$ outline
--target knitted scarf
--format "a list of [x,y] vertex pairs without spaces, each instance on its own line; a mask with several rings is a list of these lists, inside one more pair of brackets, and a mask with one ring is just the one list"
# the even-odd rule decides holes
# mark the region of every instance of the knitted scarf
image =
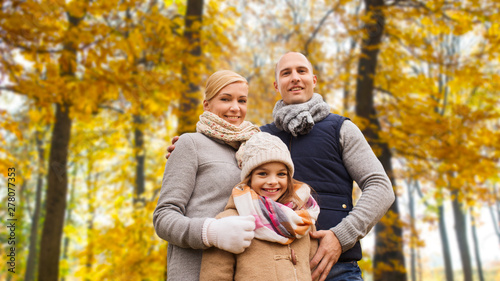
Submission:
[[297,184],[294,186],[295,192],[298,196],[305,204],[301,209],[297,210],[297,206],[293,201],[285,205],[278,203],[264,196],[260,196],[247,185],[242,184],[233,188],[232,195],[236,208],[240,216],[251,215],[255,216],[255,222],[256,226],[255,233],[255,237],[259,239],[286,245],[292,243],[295,239],[299,239],[308,233],[311,227],[315,222],[319,214],[320,208],[316,202],[310,194],[310,187],[305,184]]
[[296,137],[299,134],[303,135],[309,133],[313,127],[315,123],[320,121],[327,117],[329,113],[330,107],[318,93],[314,93],[312,98],[308,101],[304,103],[287,105],[281,100],[276,103],[273,112],[273,119],[278,129],[286,131]]
[[210,137],[221,140],[236,149],[238,149],[241,144],[249,139],[254,133],[260,132],[259,128],[251,123],[252,122],[245,121],[239,126],[234,125],[224,120],[215,114],[207,111],[205,111],[200,117],[200,121],[196,125],[196,131]]

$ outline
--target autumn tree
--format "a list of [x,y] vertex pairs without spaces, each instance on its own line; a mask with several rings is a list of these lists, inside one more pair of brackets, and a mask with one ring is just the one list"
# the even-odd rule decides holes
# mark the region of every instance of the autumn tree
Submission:
[[44,256],[39,267],[39,280],[57,280],[61,240],[66,206],[67,184],[67,161],[72,119],[79,114],[89,115],[94,112],[99,104],[118,93],[115,89],[117,84],[103,78],[114,62],[104,63],[109,55],[109,42],[105,40],[112,32],[105,23],[102,16],[107,7],[101,2],[74,1],[68,4],[51,2],[45,3],[27,1],[22,3],[15,3],[5,8],[7,19],[3,22],[4,39],[6,43],[4,47],[19,51],[24,58],[33,62],[34,67],[24,70],[14,56],[7,57],[3,62],[14,84],[7,89],[25,95],[39,101],[39,106],[49,106],[54,102],[56,111],[50,151],[46,214],[51,220],[45,220],[42,236],[41,251]]
[[[434,183],[435,189],[431,191],[438,214],[445,260],[447,280],[453,280],[446,230],[444,226],[444,200],[451,200],[455,220],[457,240],[459,245],[465,279],[471,281],[472,271],[465,218],[467,206],[474,202],[486,200],[490,196],[484,187],[494,174],[494,170],[498,163],[496,156],[496,145],[478,139],[495,137],[491,124],[498,116],[498,111],[494,109],[497,103],[490,95],[495,92],[489,83],[482,83],[486,77],[495,76],[488,65],[482,66],[479,58],[486,56],[498,57],[498,51],[489,48],[483,43],[492,39],[488,23],[494,16],[488,11],[498,4],[492,3],[480,5],[470,3],[461,5],[438,1],[426,4],[414,1],[402,1],[399,7],[395,6],[391,8],[391,21],[387,28],[388,43],[384,45],[382,53],[383,65],[377,90],[384,97],[384,101],[379,108],[389,122],[388,133],[385,137],[397,155],[407,159],[408,169],[415,176],[426,182]],[[475,36],[489,39],[472,43],[477,46],[469,49],[471,53],[465,54],[461,47],[465,41]],[[472,176],[467,168],[462,163],[480,163],[483,173]]]
[[[35,197],[35,204],[31,218],[31,223],[29,247],[24,280],[29,281],[35,280],[36,265],[37,265],[39,233],[39,223],[42,210],[42,197],[43,179],[46,174],[45,169],[46,160],[45,157],[45,147],[43,135],[45,135],[44,128],[37,128],[34,134],[37,154],[37,175]],[[35,124],[39,124],[39,122],[35,122]]]
[[[165,271],[166,248],[164,242],[157,238],[146,214],[153,212],[160,185],[157,181],[161,178],[164,164],[160,155],[164,153],[164,147],[158,148],[159,139],[162,144],[175,129],[174,124],[178,118],[176,110],[172,110],[174,101],[179,100],[180,93],[185,87],[178,78],[181,73],[181,61],[170,58],[185,49],[179,30],[180,26],[180,13],[184,6],[164,6],[160,3],[153,5],[138,6],[124,3],[120,8],[128,12],[116,15],[111,9],[108,16],[111,20],[107,24],[117,31],[108,39],[119,47],[120,52],[113,62],[113,68],[126,69],[125,74],[118,75],[109,71],[105,73],[108,81],[113,81],[123,94],[118,100],[102,103],[99,107],[103,109],[95,119],[117,120],[112,127],[124,131],[105,141],[111,147],[120,147],[129,153],[131,147],[134,157],[117,160],[124,171],[116,171],[116,176],[112,176],[110,171],[106,171],[107,176],[100,174],[104,179],[91,184],[109,186],[113,195],[108,200],[112,206],[121,206],[121,208],[106,207],[103,216],[108,218],[109,223],[105,225],[94,224],[88,236],[95,243],[83,251],[75,251],[80,255],[89,257],[97,254],[107,261],[106,265],[93,264],[89,271],[81,263],[77,275],[88,279],[125,278],[135,278],[140,279],[144,276],[161,276]],[[136,184],[139,180],[145,185],[140,195],[137,188],[133,190],[134,198],[139,195],[141,200],[134,200],[135,205],[130,205],[127,194],[128,184]],[[127,140],[127,136],[132,136],[129,149],[114,142],[118,139]],[[139,177],[137,155],[141,155],[145,161],[142,167],[143,177]],[[205,29],[207,34],[223,35],[211,30],[215,25],[208,21]],[[208,6],[206,11],[212,13],[225,11]],[[141,137],[143,149],[137,149],[138,131]],[[103,163],[95,162],[93,170],[100,170]],[[212,50],[211,44],[205,44],[208,50]],[[151,151],[151,157],[146,157],[146,151]],[[109,194],[103,193],[104,198],[108,198]],[[135,173],[131,171],[131,167],[135,167]]]
[[188,47],[185,52],[182,70],[182,81],[188,86],[181,97],[179,103],[179,123],[177,132],[179,135],[186,132],[192,132],[196,130],[196,124],[198,120],[198,115],[201,95],[200,91],[201,77],[201,71],[199,71],[202,62],[201,58],[202,54],[202,46],[201,35],[204,0],[188,0],[186,10],[184,17],[184,30],[183,37]]
[[[378,134],[381,128],[374,105],[374,92],[376,71],[381,40],[384,32],[385,22],[384,8],[385,4],[383,0],[376,0],[372,1],[366,0],[365,5],[366,13],[370,20],[365,25],[366,33],[361,45],[361,55],[359,60],[356,93],[356,114],[370,122],[362,131],[374,150],[379,152],[378,156],[391,181],[392,185],[396,186],[391,160],[392,160],[392,154],[387,143],[382,142]],[[376,240],[374,262],[374,280],[406,280],[406,276],[405,261],[403,252],[402,235],[402,227],[399,215],[398,198],[396,194],[396,200],[391,206],[387,215],[375,226]]]
[[[11,228],[0,231],[2,236],[7,238],[3,240],[6,246],[0,250],[0,261],[7,266],[0,274],[0,280],[16,280],[26,275],[27,269],[28,246],[37,247],[37,243],[31,242],[38,237],[38,233],[33,234],[30,227],[30,223],[35,218],[34,201],[42,197],[36,195],[36,187],[44,173],[43,168],[39,166],[37,144],[34,136],[37,129],[32,122],[35,109],[29,102],[15,108],[0,109],[0,166],[4,171],[0,180],[5,187],[6,191],[2,197],[5,203],[0,211],[0,215],[5,218],[6,224],[15,223],[15,230]],[[3,92],[0,101],[8,103],[9,98],[5,98]],[[12,256],[12,249],[15,249],[14,256]],[[14,95],[6,94],[11,97]]]

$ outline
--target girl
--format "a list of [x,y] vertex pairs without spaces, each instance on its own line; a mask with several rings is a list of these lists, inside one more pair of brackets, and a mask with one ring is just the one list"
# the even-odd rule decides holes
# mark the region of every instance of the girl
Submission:
[[251,215],[255,217],[255,238],[250,245],[242,254],[234,254],[214,248],[205,250],[203,254],[200,280],[311,280],[311,272],[309,262],[317,248],[317,240],[312,240],[308,233],[312,229],[319,213],[319,207],[310,194],[311,190],[309,186],[293,179],[294,167],[290,154],[285,144],[278,138],[267,133],[258,133],[251,137],[236,153],[236,157],[241,168],[241,176],[242,182],[235,187],[224,212],[220,213],[216,218],[221,218],[237,215]]

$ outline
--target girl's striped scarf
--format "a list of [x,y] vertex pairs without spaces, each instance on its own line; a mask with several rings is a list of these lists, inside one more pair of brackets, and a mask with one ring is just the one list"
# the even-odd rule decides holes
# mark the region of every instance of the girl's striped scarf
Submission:
[[200,121],[196,125],[196,131],[210,137],[221,140],[236,149],[238,149],[242,142],[246,142],[254,133],[260,132],[259,128],[250,122],[245,121],[239,126],[234,125],[224,120],[215,114],[207,111],[205,111],[200,117]]
[[297,210],[297,204],[294,202],[290,202],[285,205],[281,204],[263,196],[260,196],[247,185],[242,184],[233,188],[232,194],[235,206],[240,216],[253,215],[255,218],[256,227],[255,232],[255,237],[259,239],[278,243],[286,245],[292,243],[296,238],[299,239],[308,233],[311,227],[317,219],[320,209],[316,202],[310,194],[310,187],[305,184],[298,184],[294,185],[295,192],[301,200],[305,203],[303,207]]

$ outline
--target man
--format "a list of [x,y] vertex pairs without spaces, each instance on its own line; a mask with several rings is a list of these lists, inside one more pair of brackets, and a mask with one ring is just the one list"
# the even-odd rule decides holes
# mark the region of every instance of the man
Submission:
[[[319,248],[311,262],[312,278],[322,280],[362,280],[361,272],[356,262],[362,258],[359,240],[364,237],[386,212],[393,202],[395,197],[390,181],[384,170],[382,165],[373,152],[358,127],[345,117],[330,113],[329,108],[320,95],[313,93],[317,83],[317,78],[313,73],[312,65],[304,55],[296,52],[289,52],[282,56],[276,65],[274,88],[283,98],[276,103],[273,113],[274,122],[261,127],[262,131],[278,136],[289,148],[295,167],[295,178],[308,184],[315,190],[318,203],[321,209],[317,224],[318,230],[310,235],[320,240]],[[354,208],[352,201],[353,179],[363,192]],[[171,145],[169,152],[174,149]]]
[[[312,275],[313,279],[320,277],[320,280],[363,280],[357,263],[362,257],[359,239],[363,238],[388,210],[395,198],[391,183],[382,166],[359,129],[347,118],[329,112],[329,107],[318,94],[313,93],[317,83],[317,78],[313,73],[312,65],[304,55],[294,52],[289,52],[282,56],[276,65],[274,89],[281,94],[282,100],[278,101],[273,111],[274,122],[261,127],[262,131],[278,136],[289,147],[296,170],[295,178],[308,184],[315,190],[321,210],[317,225],[319,230],[310,236],[320,239],[319,249],[311,261]],[[352,201],[353,179],[363,192],[354,209]]]

